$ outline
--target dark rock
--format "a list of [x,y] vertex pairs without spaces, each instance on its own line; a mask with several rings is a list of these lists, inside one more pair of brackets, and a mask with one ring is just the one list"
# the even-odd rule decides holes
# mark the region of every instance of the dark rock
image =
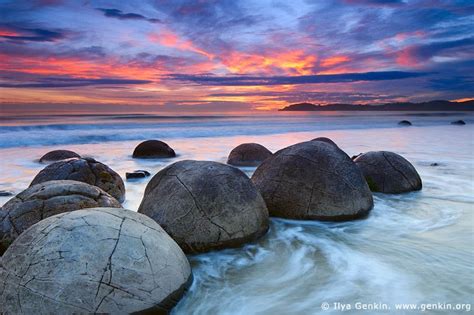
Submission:
[[87,208],[100,207],[107,207],[120,208],[121,206],[117,200],[99,188],[82,182],[67,180],[55,180],[38,184],[30,187],[8,201],[0,210],[0,253],[3,253],[6,249],[21,233],[34,224],[45,218],[61,213]]
[[53,163],[49,165],[39,172],[33,180],[30,186],[47,181],[54,180],[74,180],[84,182],[99,187],[122,203],[125,198],[125,186],[119,174],[118,174],[107,166],[91,158],[74,158]]
[[148,140],[139,144],[135,149],[133,153],[133,158],[167,158],[176,156],[175,151],[164,142],[157,140]]
[[361,172],[350,158],[336,146],[322,141],[309,141],[290,146],[277,152],[271,157],[264,161],[256,170],[251,178],[261,193],[267,205],[270,215],[294,219],[309,219],[339,221],[358,218],[366,216],[373,206],[372,195]]
[[353,155],[351,158],[351,160],[355,160],[355,159],[363,154],[364,153],[360,153],[356,155]]
[[373,152],[368,152],[355,159],[355,162],[359,167],[364,175],[371,190],[376,192],[391,193],[401,193],[418,190],[422,189],[422,182],[420,177],[413,165],[411,163],[401,156],[392,152],[384,151],[371,151]]
[[145,216],[130,210],[110,208],[94,208],[59,214],[45,219],[34,225],[19,236],[1,258],[0,273],[0,308],[4,314],[132,314],[136,313],[157,314],[168,314],[170,310],[179,300],[192,281],[191,269],[187,258],[179,247],[156,222]]
[[333,141],[330,139],[326,137],[318,137],[310,141],[320,141],[324,142],[337,146],[337,144]]
[[451,124],[456,125],[466,125],[465,121],[461,120],[459,120],[451,122]]
[[40,158],[39,162],[44,163],[53,162],[67,159],[72,158],[78,158],[82,157],[78,154],[72,151],[66,150],[54,150],[47,153]]
[[271,151],[259,144],[255,143],[244,143],[234,148],[230,153],[228,157],[227,163],[232,165],[239,166],[258,166],[261,162],[267,158],[272,155]]
[[10,196],[14,195],[14,193],[10,191],[2,190],[0,190],[0,197],[3,197]]
[[439,163],[432,163],[429,165],[434,167],[436,166],[439,166]]
[[409,121],[407,120],[403,120],[399,122],[398,125],[403,126],[410,126],[413,124]]
[[223,164],[215,162],[185,160],[173,164],[158,172],[147,185],[144,196],[138,211],[152,218],[160,224],[166,231],[181,247],[185,252],[194,253],[239,246],[247,242],[253,241],[266,233],[269,223],[268,212],[263,199],[248,177],[239,169]]
[[126,175],[126,179],[136,179],[143,178],[147,177],[151,175],[148,171],[142,170],[136,170],[132,172],[127,172]]

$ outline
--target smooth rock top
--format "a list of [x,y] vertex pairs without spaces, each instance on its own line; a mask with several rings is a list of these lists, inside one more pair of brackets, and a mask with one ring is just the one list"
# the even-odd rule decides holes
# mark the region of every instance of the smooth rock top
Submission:
[[259,144],[255,143],[244,143],[234,148],[230,153],[228,157],[227,163],[232,165],[239,166],[257,166],[264,160],[272,155],[271,151]]
[[133,158],[167,158],[176,156],[175,152],[169,145],[164,142],[157,140],[148,140],[139,144],[135,149],[133,153]]
[[347,154],[334,145],[321,141],[309,141],[290,146],[277,152],[270,158],[264,161],[256,170],[251,178],[261,193],[266,202],[270,215],[294,219],[310,219],[338,221],[359,218],[368,214],[373,205],[372,195],[361,172]]
[[223,164],[215,162],[185,160],[173,164],[160,171],[154,176],[146,187],[145,194],[138,211],[149,216],[159,223],[178,244],[188,253],[195,253],[230,247],[235,247],[254,240],[266,233],[269,223],[268,212],[263,199],[248,177],[239,169]]
[[43,170],[38,173],[29,186],[52,180],[74,180],[94,185],[102,189],[118,200],[119,202],[123,202],[125,198],[125,188],[124,183],[120,175],[107,166],[91,158],[75,158],[62,161],[56,162],[47,166]]
[[337,144],[333,141],[330,139],[326,137],[318,137],[310,141],[320,141],[324,142],[337,146]]
[[40,158],[39,162],[44,163],[53,162],[67,159],[72,158],[78,158],[82,157],[78,154],[72,151],[68,150],[54,150],[45,154]]
[[82,182],[67,180],[57,180],[53,181],[49,181],[32,186],[17,195],[6,203],[0,210],[0,254],[4,252],[13,241],[23,232],[29,227],[45,218],[61,213],[87,208],[100,207],[104,207],[121,208],[120,203],[114,198],[99,188]]
[[368,152],[356,158],[354,161],[363,173],[372,191],[387,193],[400,193],[419,190],[422,189],[422,182],[420,177],[413,165],[403,157],[395,153],[386,151],[371,151],[373,152]]
[[405,126],[410,126],[413,124],[409,121],[407,120],[403,120],[399,122],[398,125]]
[[187,258],[179,247],[156,222],[145,216],[129,210],[110,208],[94,208],[65,213],[53,216],[39,222],[19,236],[1,258],[0,271],[0,305],[4,314],[82,314],[95,313],[126,314],[146,311],[150,313],[165,314],[179,299],[192,280],[191,271]]

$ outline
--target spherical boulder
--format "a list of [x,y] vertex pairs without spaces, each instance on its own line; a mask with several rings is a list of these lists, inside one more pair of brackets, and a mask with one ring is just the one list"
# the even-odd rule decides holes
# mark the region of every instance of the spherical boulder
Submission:
[[239,169],[223,164],[215,162],[184,160],[175,163],[165,168],[156,174],[148,184],[145,190],[145,194],[138,211],[152,218],[160,224],[185,252],[195,253],[230,247],[236,247],[248,242],[253,241],[267,232],[269,223],[268,212],[263,199],[248,177]]
[[252,176],[252,180],[265,199],[270,215],[293,219],[310,219],[336,221],[354,219],[366,216],[373,206],[373,197],[361,172],[347,154],[334,145],[321,141],[309,141],[290,146],[279,151],[260,165]]
[[318,137],[310,141],[320,141],[324,142],[337,146],[337,144],[333,141],[330,139],[326,137]]
[[407,120],[403,120],[399,122],[398,125],[403,126],[410,126],[413,124],[409,121]]
[[20,235],[1,258],[0,271],[0,305],[4,314],[89,314],[93,313],[126,314],[141,312],[153,314],[167,314],[169,310],[179,299],[192,281],[191,269],[187,258],[179,247],[156,222],[145,216],[129,210],[109,208],[93,208],[55,215],[39,222]]
[[371,190],[376,192],[391,193],[402,193],[412,191],[421,190],[422,186],[422,182],[420,177],[413,165],[403,157],[395,153],[386,151],[371,151],[373,152],[368,152],[356,158],[354,161],[361,170],[368,183]]
[[169,145],[164,142],[157,140],[148,140],[139,144],[134,150],[133,154],[133,158],[167,158],[176,156],[175,152]]
[[84,182],[98,187],[102,189],[118,200],[119,202],[123,202],[125,198],[125,188],[124,183],[120,175],[107,166],[91,158],[75,158],[53,163],[44,168],[43,170],[38,173],[29,186],[52,180],[74,180]]
[[245,143],[239,145],[233,149],[230,153],[228,157],[227,164],[238,166],[257,166],[264,160],[272,155],[272,152],[263,146],[259,144],[255,143]]
[[114,198],[99,188],[82,182],[67,180],[55,180],[33,185],[8,201],[0,210],[0,254],[4,252],[13,241],[23,232],[29,227],[45,218],[61,213],[87,208],[102,207],[121,208],[120,203]]
[[53,150],[43,155],[39,160],[39,162],[43,163],[47,163],[54,162],[71,158],[78,158],[82,157],[78,154],[72,151],[66,150]]

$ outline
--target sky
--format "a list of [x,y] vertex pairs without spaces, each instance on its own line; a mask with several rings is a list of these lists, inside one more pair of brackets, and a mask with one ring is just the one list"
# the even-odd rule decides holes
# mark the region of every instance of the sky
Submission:
[[296,102],[374,104],[401,101],[460,100],[474,98],[474,1],[410,0],[336,0],[314,1],[305,0],[173,1],[124,1],[0,0],[0,105],[3,111],[94,111],[213,112],[272,111]]

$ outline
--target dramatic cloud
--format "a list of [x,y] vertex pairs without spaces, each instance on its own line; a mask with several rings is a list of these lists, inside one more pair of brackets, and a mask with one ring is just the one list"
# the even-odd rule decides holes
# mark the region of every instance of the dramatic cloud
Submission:
[[96,9],[104,13],[104,16],[108,17],[121,19],[124,20],[144,20],[153,23],[160,23],[160,20],[155,18],[148,18],[142,15],[135,13],[124,13],[120,10],[116,9],[110,9],[98,8]]
[[51,77],[44,77],[37,80],[37,82],[16,84],[2,83],[0,81],[0,87],[21,88],[55,88],[74,87],[78,87],[98,85],[127,85],[146,84],[151,83],[151,81],[143,80],[121,79],[106,78],[94,79],[67,78]]
[[46,42],[50,42],[59,40],[65,38],[65,34],[61,32],[37,28],[24,28],[18,27],[11,25],[0,25],[0,38],[1,38],[13,41],[18,41],[25,42],[23,41]]

